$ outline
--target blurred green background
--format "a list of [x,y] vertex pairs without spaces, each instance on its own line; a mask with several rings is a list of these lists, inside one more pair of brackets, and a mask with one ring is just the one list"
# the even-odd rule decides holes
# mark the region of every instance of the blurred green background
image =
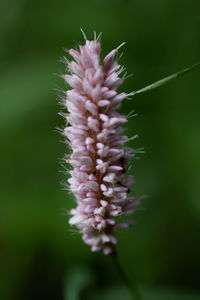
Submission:
[[[55,131],[56,126],[64,127],[64,122],[58,115],[60,108],[56,100],[57,96],[53,89],[65,87],[61,79],[55,77],[52,73],[63,73],[64,67],[58,60],[64,53],[62,46],[69,48],[84,41],[79,27],[82,27],[89,39],[93,37],[93,30],[103,33],[102,39],[103,55],[123,42],[127,42],[123,49],[124,54],[121,61],[134,76],[128,79],[122,89],[128,92],[135,90],[194,63],[199,60],[200,46],[200,1],[194,0],[59,0],[55,1],[23,0],[6,0],[0,2],[0,126],[1,158],[0,243],[0,300],[54,299],[58,300],[99,299],[130,299],[111,260],[100,253],[94,254],[81,240],[80,236],[70,231],[67,223],[68,217],[62,215],[62,208],[69,209],[74,206],[74,199],[61,189],[60,181],[67,178],[60,172],[59,160],[67,150],[60,137]],[[136,97],[131,101],[124,102],[121,112],[126,113],[135,108],[138,117],[130,119],[127,128],[128,135],[139,134],[140,138],[134,141],[131,146],[145,148],[146,153],[138,160],[133,161],[132,173],[135,175],[136,183],[133,188],[136,194],[142,198],[140,208],[134,216],[137,223],[135,227],[117,233],[120,262],[129,278],[135,277],[145,299],[161,300],[170,299],[200,299],[200,244],[199,240],[200,224],[200,204],[199,200],[200,170],[200,113],[199,68],[191,73],[161,88]]]

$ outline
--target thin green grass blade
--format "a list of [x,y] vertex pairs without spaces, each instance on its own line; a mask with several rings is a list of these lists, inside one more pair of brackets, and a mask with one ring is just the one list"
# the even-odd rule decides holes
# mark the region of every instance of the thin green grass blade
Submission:
[[200,62],[197,62],[191,66],[184,69],[173,74],[151,84],[143,88],[136,91],[133,91],[132,94],[133,96],[137,94],[143,93],[156,88],[165,84],[174,79],[178,78],[178,77],[183,75],[197,67],[200,66]]

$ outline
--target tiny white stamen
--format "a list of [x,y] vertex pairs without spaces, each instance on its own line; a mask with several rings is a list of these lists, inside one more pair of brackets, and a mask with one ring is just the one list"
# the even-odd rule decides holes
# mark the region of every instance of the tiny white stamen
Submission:
[[87,37],[85,33],[81,27],[80,29],[81,33],[82,33],[85,40],[86,41],[87,41]]

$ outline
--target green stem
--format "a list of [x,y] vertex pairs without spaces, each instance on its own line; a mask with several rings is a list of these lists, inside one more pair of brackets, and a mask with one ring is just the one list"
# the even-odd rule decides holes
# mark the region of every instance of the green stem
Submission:
[[132,299],[135,300],[142,300],[142,299],[135,285],[135,284],[132,283],[126,275],[121,267],[121,266],[118,259],[117,252],[113,252],[115,253],[111,254],[112,259],[120,275],[122,280],[126,286],[129,291],[130,294]]
[[134,91],[131,93],[133,96],[137,94],[143,93],[156,88],[165,84],[172,80],[177,78],[178,77],[183,75],[197,67],[200,66],[200,62],[197,62],[191,66],[186,68],[171,75],[164,78],[149,85],[143,88],[136,91]]

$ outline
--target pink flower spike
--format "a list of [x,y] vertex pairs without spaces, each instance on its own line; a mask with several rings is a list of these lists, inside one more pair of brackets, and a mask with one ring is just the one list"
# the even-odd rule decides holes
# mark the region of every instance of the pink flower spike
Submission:
[[71,153],[69,158],[65,161],[71,164],[72,170],[69,172],[71,177],[68,180],[69,188],[76,198],[77,207],[70,211],[71,216],[69,224],[78,228],[83,237],[83,241],[90,246],[93,252],[101,250],[107,255],[113,252],[117,241],[114,235],[117,228],[127,228],[135,222],[129,221],[122,223],[117,223],[118,219],[133,212],[138,204],[138,199],[129,196],[130,191],[129,188],[132,182],[132,177],[127,175],[128,165],[131,158],[135,153],[123,145],[131,139],[126,136],[122,136],[123,130],[122,125],[127,122],[127,118],[121,115],[116,111],[120,106],[123,100],[131,94],[123,93],[117,94],[117,88],[123,83],[124,79],[119,77],[122,70],[116,59],[116,55],[120,48],[124,43],[110,52],[104,59],[102,66],[100,61],[101,46],[98,38],[91,41],[90,42],[84,34],[85,41],[85,45],[79,46],[79,50],[70,49],[68,52],[74,60],[70,62],[66,59],[70,73],[62,76],[71,88],[66,93],[66,107],[68,111],[66,115],[66,126],[64,130],[64,135],[67,139],[67,143],[71,146]]

